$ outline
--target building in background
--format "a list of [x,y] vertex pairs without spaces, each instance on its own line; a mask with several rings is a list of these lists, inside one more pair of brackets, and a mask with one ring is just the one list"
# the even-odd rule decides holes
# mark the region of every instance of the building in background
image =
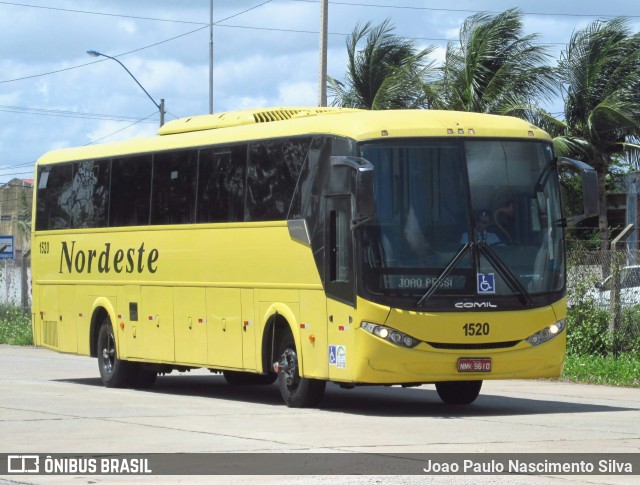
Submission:
[[33,197],[33,180],[14,178],[0,187],[0,236],[13,236],[14,246],[14,258],[18,260],[22,259],[30,251],[30,240],[29,235],[30,227],[31,209]]

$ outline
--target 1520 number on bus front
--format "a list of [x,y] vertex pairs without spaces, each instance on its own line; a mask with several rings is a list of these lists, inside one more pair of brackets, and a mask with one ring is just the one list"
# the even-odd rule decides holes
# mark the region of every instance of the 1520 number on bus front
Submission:
[[464,335],[467,336],[480,336],[489,335],[490,331],[490,327],[489,323],[485,322],[486,323],[466,323],[463,325]]

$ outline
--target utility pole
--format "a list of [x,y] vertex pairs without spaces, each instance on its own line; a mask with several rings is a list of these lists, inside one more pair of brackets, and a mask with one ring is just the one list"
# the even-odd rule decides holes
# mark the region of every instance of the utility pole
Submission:
[[213,59],[214,55],[213,38],[213,0],[210,0],[210,30],[209,53],[209,114],[213,114]]
[[142,85],[138,80],[121,61],[116,58],[102,53],[95,50],[90,50],[86,53],[93,57],[100,57],[100,56],[108,58],[118,63],[131,77],[138,85],[153,103],[159,110],[160,114],[160,127],[164,126],[165,116],[165,101],[163,97],[161,100],[159,105],[155,100]]
[[318,104],[321,108],[327,106],[327,93],[326,89],[327,79],[327,45],[328,23],[328,0],[321,0],[321,6],[320,47],[319,86],[319,93]]

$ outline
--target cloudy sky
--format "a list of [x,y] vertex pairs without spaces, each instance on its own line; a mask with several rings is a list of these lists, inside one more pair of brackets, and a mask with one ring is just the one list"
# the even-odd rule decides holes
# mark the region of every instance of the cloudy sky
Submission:
[[[111,59],[88,57],[86,50],[95,50],[119,58],[157,102],[165,98],[167,120],[209,112],[209,34],[210,0],[19,0],[14,2],[0,1],[0,183],[15,177],[32,178],[34,162],[47,150],[156,134],[160,118],[156,107],[121,66]],[[319,48],[320,0],[214,0],[214,78],[213,103],[215,112],[268,106],[317,105]],[[460,0],[451,3],[425,0],[329,0],[328,75],[342,80],[344,76],[346,57],[345,39],[357,24],[372,21],[375,25],[390,18],[398,35],[414,39],[419,46],[437,45],[434,57],[441,60],[447,40],[456,40],[463,20],[479,10],[496,13],[515,6],[523,10],[526,33],[539,33],[540,42],[548,45],[556,59],[574,31],[601,17],[628,16],[634,31],[640,31],[640,4],[639,0],[577,1],[540,0],[528,2],[509,0]]]

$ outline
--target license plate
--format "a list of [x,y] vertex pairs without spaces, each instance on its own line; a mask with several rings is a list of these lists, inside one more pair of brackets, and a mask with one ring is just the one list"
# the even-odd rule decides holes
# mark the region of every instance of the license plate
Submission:
[[458,372],[492,372],[492,362],[491,358],[459,358],[457,362],[457,368]]

